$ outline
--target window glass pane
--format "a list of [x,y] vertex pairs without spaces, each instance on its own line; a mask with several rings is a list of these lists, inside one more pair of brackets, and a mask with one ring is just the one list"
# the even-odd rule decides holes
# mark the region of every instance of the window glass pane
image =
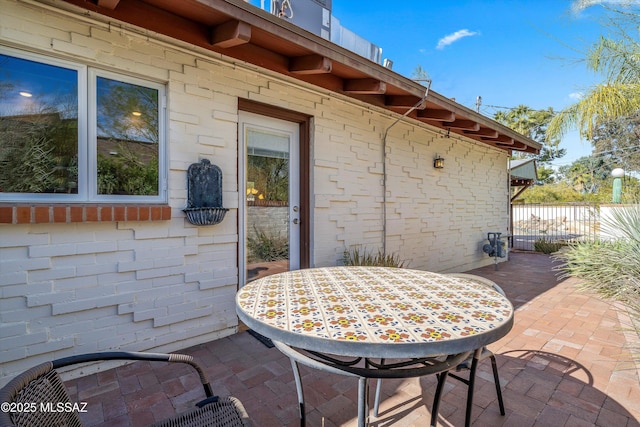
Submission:
[[98,77],[97,82],[97,170],[98,195],[159,195],[158,179],[159,171],[159,90],[129,83]]
[[78,71],[61,67],[0,54],[0,193],[61,193],[76,194],[78,190]]

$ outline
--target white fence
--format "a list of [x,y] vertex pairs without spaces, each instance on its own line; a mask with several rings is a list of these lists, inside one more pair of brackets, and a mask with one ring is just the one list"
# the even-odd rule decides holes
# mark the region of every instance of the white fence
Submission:
[[512,204],[512,248],[524,250],[534,250],[534,242],[539,239],[568,241],[591,240],[599,238],[600,228],[600,208],[598,204],[582,203],[574,204]]

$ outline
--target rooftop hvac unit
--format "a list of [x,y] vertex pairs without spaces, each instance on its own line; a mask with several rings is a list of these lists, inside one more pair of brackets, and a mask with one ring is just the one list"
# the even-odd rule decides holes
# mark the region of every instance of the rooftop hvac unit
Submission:
[[332,0],[270,0],[270,13],[288,21],[306,30],[360,55],[378,64],[382,64],[382,49],[344,27],[342,27],[339,20],[332,15]]
[[331,0],[272,0],[271,5],[270,12],[275,15],[287,20],[308,31],[329,40],[331,33]]
[[340,25],[340,21],[335,17],[332,16],[331,25],[331,41],[341,46],[370,60],[379,64],[382,62],[382,49],[376,45],[372,43],[346,28]]

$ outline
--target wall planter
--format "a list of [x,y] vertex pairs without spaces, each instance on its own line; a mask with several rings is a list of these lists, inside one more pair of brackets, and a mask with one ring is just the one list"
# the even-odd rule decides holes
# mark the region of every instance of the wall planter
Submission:
[[202,159],[199,163],[195,163],[190,165],[187,172],[188,184],[188,205],[183,211],[186,215],[189,222],[195,225],[214,225],[220,223],[223,219],[228,209],[222,207],[222,173],[220,168],[216,165],[212,165],[208,159]]

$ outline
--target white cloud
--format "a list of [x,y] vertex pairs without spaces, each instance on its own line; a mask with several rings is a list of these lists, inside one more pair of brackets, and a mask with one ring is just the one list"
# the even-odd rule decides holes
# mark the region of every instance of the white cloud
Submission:
[[575,100],[579,100],[583,98],[584,94],[581,92],[575,92],[569,94],[569,98]]
[[436,49],[443,49],[447,46],[465,37],[479,35],[479,33],[474,31],[470,31],[467,29],[463,29],[457,31],[442,38],[438,42]]

